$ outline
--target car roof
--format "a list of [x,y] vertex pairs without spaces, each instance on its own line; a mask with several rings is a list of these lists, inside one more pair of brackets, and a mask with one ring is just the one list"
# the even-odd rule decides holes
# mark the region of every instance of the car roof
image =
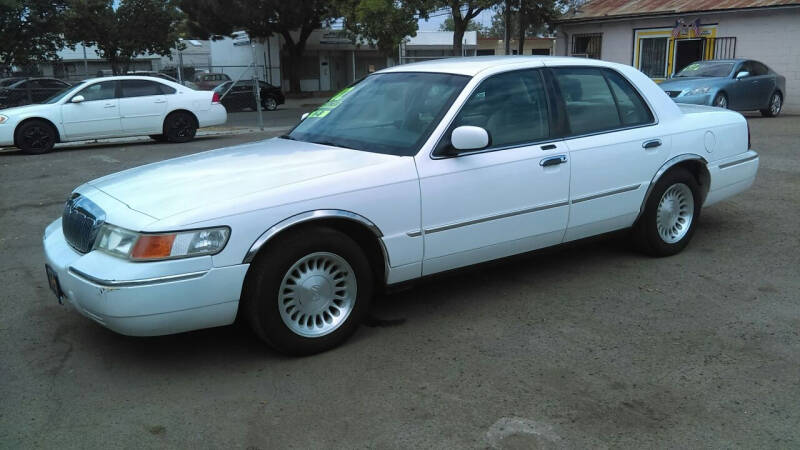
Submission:
[[154,76],[132,75],[121,75],[119,76],[112,76],[89,78],[82,81],[81,83],[85,83],[101,81],[128,80],[143,80],[154,81],[154,80],[163,84],[166,84],[172,87],[179,87],[183,88],[184,86],[167,79],[159,77]]
[[527,62],[533,67],[537,67],[549,65],[555,66],[563,64],[575,65],[575,61],[581,61],[581,65],[604,67],[614,67],[613,63],[587,58],[544,56],[530,56],[510,55],[508,56],[486,56],[464,57],[453,57],[395,66],[379,71],[379,73],[406,72],[430,72],[449,73],[462,75],[473,76],[485,70],[499,66],[523,63]]

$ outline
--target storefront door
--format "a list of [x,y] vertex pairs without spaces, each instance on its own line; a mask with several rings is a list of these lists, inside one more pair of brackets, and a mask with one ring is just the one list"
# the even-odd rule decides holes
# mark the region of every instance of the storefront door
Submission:
[[675,61],[673,73],[677,73],[690,64],[703,59],[703,39],[680,39],[675,41]]

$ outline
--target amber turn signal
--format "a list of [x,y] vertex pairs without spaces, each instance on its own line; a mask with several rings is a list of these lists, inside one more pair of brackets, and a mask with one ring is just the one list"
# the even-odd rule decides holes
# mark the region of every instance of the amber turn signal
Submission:
[[175,233],[167,235],[143,235],[139,237],[132,251],[131,256],[132,259],[161,259],[170,257],[173,243],[176,237]]

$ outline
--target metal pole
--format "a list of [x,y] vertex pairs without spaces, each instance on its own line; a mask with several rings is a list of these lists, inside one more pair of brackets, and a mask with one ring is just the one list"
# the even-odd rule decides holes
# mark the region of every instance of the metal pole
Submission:
[[259,128],[263,131],[264,129],[262,108],[260,98],[260,84],[258,81],[257,74],[256,69],[257,71],[256,55],[255,44],[251,38],[250,40],[251,44],[253,64],[253,80],[254,92],[258,117]]
[[352,55],[352,62],[353,80],[351,81],[355,82],[356,80],[356,69],[355,50],[353,50],[351,51]]
[[272,68],[271,47],[270,38],[271,37],[267,36],[267,52],[269,63],[267,64],[268,68],[268,81],[270,84],[274,84],[272,78]]
[[178,50],[178,63],[177,76],[179,83],[179,84],[183,85],[183,66],[182,51]]

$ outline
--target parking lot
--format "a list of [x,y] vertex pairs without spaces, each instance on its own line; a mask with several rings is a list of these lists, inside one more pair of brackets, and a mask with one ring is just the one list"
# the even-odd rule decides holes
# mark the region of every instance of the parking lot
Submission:
[[132,448],[155,447],[208,448],[650,448],[654,447],[797,448],[800,441],[800,116],[764,119],[751,114],[752,144],[761,154],[761,168],[753,189],[703,211],[697,232],[687,250],[673,258],[653,259],[632,251],[624,234],[603,237],[426,280],[412,289],[379,298],[370,319],[345,346],[317,356],[294,359],[275,354],[244,329],[235,326],[155,338],[134,338],[117,335],[61,306],[48,289],[40,241],[46,225],[59,216],[69,192],[80,183],[108,173],[164,159],[268,137],[272,132],[201,138],[184,145],[138,142],[66,148],[39,157],[13,151],[0,152],[0,437],[1,448]]

